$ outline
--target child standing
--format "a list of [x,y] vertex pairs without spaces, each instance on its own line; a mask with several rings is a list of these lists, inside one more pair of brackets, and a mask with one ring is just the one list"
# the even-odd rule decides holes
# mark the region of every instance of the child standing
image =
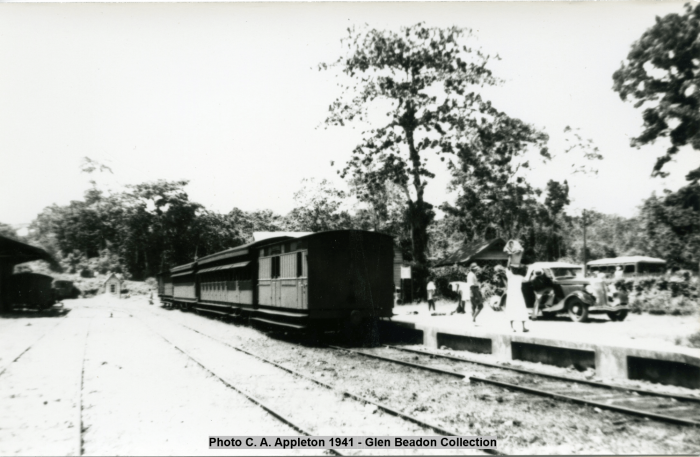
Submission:
[[435,312],[435,306],[434,297],[436,289],[436,287],[432,279],[428,282],[427,287],[427,292],[428,300],[429,312],[431,309]]

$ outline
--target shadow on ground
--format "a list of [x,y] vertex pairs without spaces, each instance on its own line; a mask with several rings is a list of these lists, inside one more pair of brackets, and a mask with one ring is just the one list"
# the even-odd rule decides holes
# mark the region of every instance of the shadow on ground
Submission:
[[40,311],[29,309],[15,309],[9,312],[4,313],[0,313],[0,319],[5,319],[48,318],[64,317],[72,310],[64,307],[54,307],[47,310]]

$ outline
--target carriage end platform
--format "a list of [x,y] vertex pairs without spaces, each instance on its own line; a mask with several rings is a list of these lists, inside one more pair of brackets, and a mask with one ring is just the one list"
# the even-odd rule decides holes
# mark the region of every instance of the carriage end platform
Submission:
[[643,380],[695,389],[700,389],[700,350],[677,344],[700,328],[697,316],[667,316],[631,315],[623,322],[612,322],[605,316],[594,316],[588,323],[574,323],[564,317],[555,320],[526,322],[529,332],[521,333],[520,323],[516,323],[517,333],[513,332],[505,315],[486,307],[474,325],[469,314],[450,314],[455,304],[439,304],[436,312],[428,313],[427,304],[394,307],[395,317],[386,320],[387,329],[410,339],[429,348],[446,348],[492,355],[500,361],[520,360],[564,367],[573,367],[582,371],[593,369],[599,378]]

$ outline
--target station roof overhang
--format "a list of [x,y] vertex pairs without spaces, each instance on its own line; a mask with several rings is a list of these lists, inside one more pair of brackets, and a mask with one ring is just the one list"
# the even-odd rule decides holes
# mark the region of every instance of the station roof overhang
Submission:
[[44,260],[52,264],[57,262],[45,250],[19,241],[5,236],[0,235],[0,263],[12,265],[38,260]]

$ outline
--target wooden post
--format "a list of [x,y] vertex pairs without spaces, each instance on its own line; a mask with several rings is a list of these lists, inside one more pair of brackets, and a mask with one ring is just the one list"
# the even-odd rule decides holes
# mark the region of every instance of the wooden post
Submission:
[[582,213],[583,235],[583,276],[586,277],[587,273],[587,250],[586,227],[587,223],[586,218],[586,210],[584,209]]

